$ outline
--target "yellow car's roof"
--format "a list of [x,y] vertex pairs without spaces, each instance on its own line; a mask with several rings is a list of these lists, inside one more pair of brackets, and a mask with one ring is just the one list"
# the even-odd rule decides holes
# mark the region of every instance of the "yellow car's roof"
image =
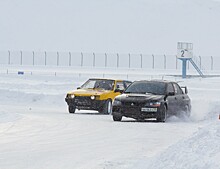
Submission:
[[129,81],[127,80],[123,80],[117,79],[103,78],[91,78],[88,80],[108,80],[121,81]]

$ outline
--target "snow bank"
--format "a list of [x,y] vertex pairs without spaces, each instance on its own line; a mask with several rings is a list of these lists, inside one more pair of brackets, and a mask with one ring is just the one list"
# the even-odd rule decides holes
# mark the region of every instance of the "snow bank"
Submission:
[[197,168],[202,169],[219,169],[220,163],[219,159],[220,157],[220,146],[219,142],[220,138],[220,121],[215,121],[202,128],[190,138],[185,139],[181,141],[176,144],[171,146],[165,151],[155,158],[149,162],[143,161],[136,165],[136,168],[143,169],[171,169],[193,169]]
[[0,98],[1,104],[19,105],[29,105],[29,106],[33,105],[38,106],[36,105],[45,106],[51,105],[55,106],[62,105],[61,103],[64,102],[65,95],[60,94],[56,95],[42,94],[25,93],[23,92],[4,90],[0,90],[2,96]]
[[14,113],[7,113],[3,111],[0,111],[0,124],[3,123],[12,122],[18,120],[22,118],[22,116],[18,115],[20,114]]

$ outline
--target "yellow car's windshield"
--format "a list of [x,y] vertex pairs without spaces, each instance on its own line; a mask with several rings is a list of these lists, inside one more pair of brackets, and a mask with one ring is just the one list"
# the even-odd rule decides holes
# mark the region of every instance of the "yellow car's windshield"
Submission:
[[110,80],[96,79],[89,79],[86,83],[81,86],[81,88],[92,89],[100,89],[109,90],[113,90],[114,86],[114,80]]

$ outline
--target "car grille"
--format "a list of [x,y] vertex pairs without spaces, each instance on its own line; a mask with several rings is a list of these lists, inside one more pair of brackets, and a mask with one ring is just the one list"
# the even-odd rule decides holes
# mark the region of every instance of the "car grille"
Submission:
[[142,107],[147,103],[143,102],[122,102],[122,105],[126,107],[132,107],[130,108],[135,107],[137,108],[138,107],[141,108]]
[[75,101],[77,104],[78,105],[91,105],[92,103],[92,101],[90,97],[75,97]]
[[125,107],[121,109],[123,110],[121,111],[126,112],[130,114],[139,113],[140,112],[140,108],[136,107],[128,107],[130,108],[126,107],[128,108]]

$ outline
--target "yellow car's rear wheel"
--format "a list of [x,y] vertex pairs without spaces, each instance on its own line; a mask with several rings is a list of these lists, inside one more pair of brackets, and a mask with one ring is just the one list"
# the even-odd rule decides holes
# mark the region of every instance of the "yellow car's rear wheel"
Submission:
[[111,114],[112,112],[112,103],[111,99],[107,99],[109,100],[106,100],[105,104],[99,109],[99,113],[106,114]]

